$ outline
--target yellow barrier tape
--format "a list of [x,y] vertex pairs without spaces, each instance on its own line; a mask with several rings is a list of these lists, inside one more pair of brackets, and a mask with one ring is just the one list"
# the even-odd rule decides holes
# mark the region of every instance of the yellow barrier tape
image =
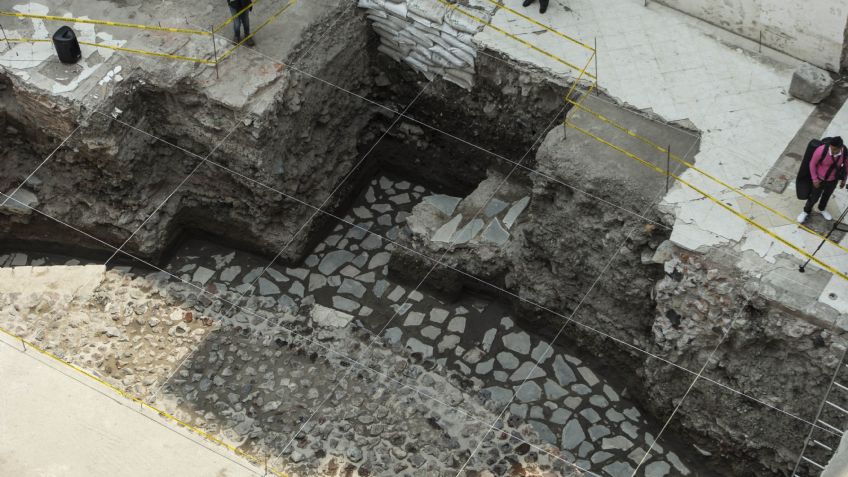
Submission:
[[[215,64],[216,62],[212,60],[155,52],[144,50],[134,49],[121,47],[99,43],[93,43],[80,41],[78,44],[98,48],[103,48],[131,53],[179,60],[207,64]],[[52,40],[46,39],[11,38],[6,41],[14,43],[52,42]]]
[[200,30],[176,28],[146,25],[130,23],[116,22],[103,20],[76,18],[72,17],[64,17],[45,15],[39,15],[4,11],[0,11],[0,16],[5,16],[23,18],[30,18],[54,21],[72,22],[119,27],[138,29],[192,34],[209,36],[211,33],[206,31]]
[[[449,3],[445,0],[437,0],[441,3],[451,9],[455,10],[500,33],[505,35],[526,46],[562,64],[576,71],[580,71],[580,68],[567,61],[540,48],[527,41],[516,36],[500,28],[495,26],[488,22],[464,10],[453,4]],[[594,75],[587,73],[586,76],[590,78],[595,79]]]
[[230,49],[217,58],[217,62],[219,63],[229,56],[234,51],[240,47],[245,42],[255,35],[289,8],[297,3],[297,0],[291,0],[279,10],[272,15],[249,35],[244,38]]
[[[35,350],[50,359],[71,369],[108,388],[121,396],[149,409],[200,436],[224,447],[254,464],[259,464],[264,461],[235,447],[215,437],[204,431],[185,422],[165,411],[157,408],[149,404],[140,398],[134,396],[126,392],[85,370],[39,347],[33,343],[0,326],[0,333],[4,334],[15,340],[23,343],[28,347]],[[270,467],[268,469],[280,477],[288,477],[288,476]]]
[[578,76],[574,81],[565,98],[570,98],[580,81],[587,68],[588,68],[594,58],[595,52],[592,53],[592,54]]
[[570,41],[584,48],[594,52],[594,48],[584,43],[558,31],[554,28],[537,21],[532,18],[510,8],[505,5],[494,0],[486,0],[489,2],[504,10],[508,11],[544,29]]
[[234,15],[224,22],[212,29],[213,34],[218,32],[225,27],[234,21],[234,19],[242,14],[249,9],[251,9],[254,5],[258,4],[261,0],[255,0],[247,6],[240,10]]
[[739,218],[747,222],[778,241],[814,262],[824,269],[845,280],[848,281],[848,275],[841,272],[792,243],[764,227],[757,222],[738,212],[731,207],[687,181],[672,173],[654,165],[623,149],[579,127],[566,120],[566,125],[575,129],[623,154],[628,157],[637,161],[663,175],[666,175],[687,186],[702,195],[709,200],[729,211]]
[[[848,252],[848,247],[845,247],[814,230],[807,227],[768,205],[749,195],[740,189],[731,185],[707,172],[699,168],[693,163],[687,161],[674,154],[669,154],[671,158],[678,162],[699,173],[750,201],[790,223],[797,224],[802,230],[830,243],[843,251]],[[606,117],[578,103],[565,99],[579,108],[620,130],[629,134],[642,142],[651,146],[663,153],[670,152],[665,148],[648,139],[641,136],[629,130],[625,127]]]

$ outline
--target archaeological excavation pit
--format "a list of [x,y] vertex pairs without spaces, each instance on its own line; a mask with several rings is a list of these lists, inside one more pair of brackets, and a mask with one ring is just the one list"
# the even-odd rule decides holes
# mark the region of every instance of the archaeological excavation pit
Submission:
[[[796,225],[783,208],[795,197],[789,174],[810,137],[822,137],[848,121],[841,82],[818,107],[788,97],[787,87],[800,58],[834,72],[841,68],[765,40],[767,51],[672,1],[552,4],[546,17],[518,2],[415,0],[257,2],[249,12],[256,44],[234,43],[226,6],[50,0],[44,3],[6,2],[0,22],[9,41],[0,46],[0,331],[4,332],[0,379],[10,384],[0,403],[0,473],[11,475],[61,475],[502,476],[820,476],[834,471],[848,415],[848,394],[842,395],[848,291],[840,267],[842,233],[829,237],[804,274],[796,272],[830,227],[820,216]],[[83,54],[76,64],[60,63],[49,38],[64,23],[74,28]],[[609,10],[642,26],[623,29],[600,20]],[[624,64],[639,45],[649,45],[652,54],[640,64]],[[84,451],[69,458],[66,442],[79,442]],[[687,76],[717,72],[697,86]],[[769,145],[743,142],[769,133]],[[848,205],[838,191],[830,208]],[[843,33],[848,5],[838,9]],[[48,420],[45,407],[64,417]]]

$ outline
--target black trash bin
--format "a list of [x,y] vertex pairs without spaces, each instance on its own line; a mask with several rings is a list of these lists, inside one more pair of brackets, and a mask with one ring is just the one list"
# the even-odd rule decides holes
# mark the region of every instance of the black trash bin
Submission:
[[60,61],[67,64],[75,64],[81,57],[81,52],[79,44],[74,31],[68,26],[62,26],[53,34],[53,43]]

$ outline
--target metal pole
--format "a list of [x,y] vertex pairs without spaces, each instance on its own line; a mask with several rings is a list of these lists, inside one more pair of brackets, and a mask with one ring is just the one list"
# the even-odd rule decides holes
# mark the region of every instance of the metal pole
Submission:
[[23,338],[20,338],[21,344],[22,342],[23,352],[26,352],[27,348],[26,349],[26,344]]
[[670,173],[670,156],[671,146],[669,145],[667,149],[667,157],[666,178],[666,192],[667,194],[669,189]]
[[6,43],[8,48],[11,50],[12,47],[11,46],[6,35],[5,30],[2,25],[1,23],[0,26],[0,30],[2,30],[4,40]]
[[595,74],[596,88],[598,84],[598,58],[597,43],[597,39],[595,36],[594,41],[594,56],[595,70]]
[[[821,241],[818,246],[811,255],[811,257],[816,255],[817,252],[821,249],[824,244],[838,227],[838,226],[845,218],[848,213],[848,207],[846,207],[841,214],[837,219],[832,226],[830,230]],[[808,258],[805,263],[799,266],[799,272],[804,273],[807,265],[811,262],[812,258]]]
[[762,53],[762,30],[760,30],[759,33],[758,52],[761,53]]
[[213,45],[213,50],[215,61],[216,79],[219,79],[218,63],[217,54],[217,48],[214,35],[215,35],[214,31],[214,27],[210,27],[211,36]]

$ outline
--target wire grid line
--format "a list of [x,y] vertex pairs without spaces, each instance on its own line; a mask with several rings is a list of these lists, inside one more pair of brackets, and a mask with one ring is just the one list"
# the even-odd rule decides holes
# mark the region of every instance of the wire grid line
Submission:
[[216,446],[211,446],[202,440],[196,440],[191,438],[192,434],[179,433],[178,429],[171,426],[146,414],[134,406],[128,405],[125,400],[118,399],[114,393],[108,393],[101,387],[95,386],[88,381],[81,379],[80,373],[75,370],[73,374],[65,371],[62,367],[54,366],[45,360],[40,359],[35,355],[21,350],[13,346],[4,339],[3,336],[13,337],[11,334],[0,333],[0,342],[37,363],[62,375],[99,394],[105,398],[117,404],[130,410],[161,427],[171,432],[224,458],[241,467],[255,475],[262,476],[257,470],[247,465],[242,461],[235,459],[229,452],[221,452],[216,443],[212,441]]
[[[398,380],[347,355],[341,353],[323,344],[284,326],[270,322],[268,318],[240,305],[234,305],[242,311],[254,317],[259,321],[277,326],[290,335],[313,344],[338,357],[350,362],[364,370],[376,375],[400,386],[411,390],[423,397],[429,399],[453,410],[485,426],[489,426],[488,422],[484,421],[462,409],[451,405],[420,389]],[[218,296],[159,267],[123,250],[121,253],[140,263],[178,280],[196,289],[199,293],[208,295],[212,298],[225,303],[232,304],[233,302]],[[108,247],[114,248],[109,244],[98,239],[37,209],[19,202],[23,206],[58,223],[89,237]],[[529,442],[519,437],[515,437],[520,441],[529,445],[534,448],[566,463],[571,464],[547,450],[535,444]],[[0,327],[0,333],[5,334],[18,340],[23,339]],[[123,392],[119,393],[124,396],[135,401],[143,401],[140,399]],[[37,348],[34,344],[30,343],[30,347]],[[9,199],[18,203],[13,197]],[[114,386],[106,385],[114,390]],[[71,364],[62,360],[66,364]]]
[[[557,340],[566,328],[573,320],[585,301],[592,293],[602,277],[610,268],[613,262],[623,248],[641,224],[637,223],[627,234],[619,245],[615,249],[587,290],[580,299],[572,312],[559,328],[552,339],[547,344],[547,348],[534,363],[532,368],[516,389],[514,389],[512,396],[492,423],[492,428],[501,420],[515,399],[519,391],[526,383],[539,366],[541,362],[548,354],[554,350],[553,345]],[[488,437],[491,431],[490,428],[486,433],[461,467],[455,476],[458,477],[471,461]],[[658,194],[651,200],[642,212],[642,215],[646,215],[665,194],[665,190],[660,190]],[[694,140],[686,154],[688,155],[698,142]]]
[[[778,409],[773,407],[774,406],[769,406],[772,407],[775,409],[785,413],[785,411],[782,411]],[[738,391],[731,389],[731,390],[740,394],[741,394],[743,393],[739,393]],[[720,383],[715,383],[720,385],[722,384]],[[430,129],[436,129],[434,128],[430,127],[432,128]],[[125,251],[124,253],[126,253]],[[746,397],[748,397],[747,395]],[[767,403],[766,405],[768,405]],[[364,99],[364,98],[363,97],[363,99]],[[375,102],[375,104],[376,104],[376,103]],[[388,108],[387,107],[387,109],[388,109]],[[666,226],[666,228],[667,228],[667,227]],[[743,395],[744,395],[745,394],[743,394]],[[749,398],[750,398],[750,397],[749,396]]]
[[[415,287],[409,292],[401,305],[395,309],[391,317],[371,339],[363,354],[367,354],[373,345],[380,340],[383,333],[399,314],[401,309],[408,305],[410,298],[423,284],[456,243],[456,238],[452,238],[451,242],[439,258],[427,272]],[[345,379],[353,372],[356,366],[351,366],[348,371],[311,414],[276,457],[279,458],[303,430],[306,426],[323,407]],[[520,159],[519,163],[523,162],[532,151],[536,144],[543,139],[547,131],[567,108],[567,104],[564,104],[548,124],[538,135],[531,146]],[[498,185],[472,218],[471,223],[482,213],[488,203],[508,180],[517,168],[513,167]],[[591,57],[583,70],[583,73],[591,62]],[[577,83],[575,82],[570,92],[572,92]]]
[[[814,421],[818,422],[820,420],[821,414],[828,400],[830,393],[842,367],[847,353],[848,353],[848,347],[843,352],[833,374],[828,387],[817,411]],[[811,439],[815,428],[811,427],[810,431],[804,441],[804,444],[791,474],[793,477],[797,476],[797,472]]]
[[639,216],[638,212],[632,210],[572,185],[560,179],[528,166],[517,162],[502,155],[459,137],[446,131],[403,113],[389,106],[384,105],[298,68],[271,57],[254,48],[246,46],[242,48],[251,51],[275,63],[295,71],[348,94],[379,108],[394,114],[399,114],[405,119],[485,153],[517,167],[528,172],[536,174],[595,200],[647,221],[655,225],[671,230],[669,226],[650,218]]
[[729,190],[754,203],[777,216],[793,224],[797,224],[802,230],[824,240],[842,250],[848,253],[848,248],[845,247],[816,231],[800,223],[754,197],[747,194],[740,188],[731,185],[719,178],[700,168],[695,164],[685,160],[663,147],[648,139],[636,134],[623,126],[586,107],[581,104],[569,100],[570,103],[596,117],[615,128],[624,132],[644,143],[653,147],[663,153],[668,153],[670,158],[677,162],[685,165],[690,169],[695,171]]
[[[426,255],[405,245],[385,237],[329,212],[321,212],[343,223],[393,244],[425,259],[431,261],[520,301],[533,306],[564,319],[569,318],[550,308],[523,297],[516,293],[481,279],[469,273]],[[584,323],[572,319],[572,323],[607,338],[636,351],[663,362],[695,376],[696,372],[607,333]],[[746,394],[720,382],[704,377],[703,379],[753,401],[764,406],[827,432],[831,431],[793,414],[752,396]],[[224,170],[236,176],[316,210],[315,206],[244,175],[210,159],[208,163]],[[715,250],[733,258],[742,259],[740,255],[731,253],[720,249]],[[787,279],[795,281],[799,285],[812,290],[807,284],[785,277]],[[135,259],[141,260],[125,251],[121,252]],[[236,305],[241,310],[246,312],[246,308]],[[184,282],[181,278],[171,275],[175,278]]]
[[[453,409],[462,414],[485,425],[489,424],[459,408],[447,404],[413,386],[399,381],[377,370],[367,366],[354,359],[340,353],[294,331],[281,326],[286,331],[310,342],[333,354],[337,355],[358,365],[364,369],[387,379],[411,390],[426,398],[431,399]],[[832,434],[837,434],[832,431],[786,411],[730,387],[724,384],[704,376],[702,379],[755,402],[819,429]],[[200,287],[177,276],[126,251],[122,251],[123,254],[184,283],[196,289],[200,293],[227,303],[231,303],[227,300],[217,296]],[[593,330],[598,333],[628,347],[694,375],[696,373],[666,359],[609,335],[599,330]],[[115,247],[77,228],[28,205],[22,203],[11,197],[10,200],[17,202],[22,206],[88,237],[110,248]],[[256,318],[261,321],[268,322],[268,318],[240,305],[236,305],[240,310]],[[558,459],[559,457],[541,448],[522,439],[518,439]],[[560,316],[565,317],[540,305],[535,305]],[[589,329],[594,329],[576,321],[572,321]],[[1,191],[0,195],[4,195]]]
[[715,346],[680,400],[665,423],[649,445],[647,450],[633,472],[631,477],[635,477],[639,469],[649,457],[653,449],[675,416],[701,376],[728,335],[737,319],[741,316],[751,299],[748,297],[744,302],[734,317],[723,332]]
[[[37,167],[27,176],[24,179],[8,196],[14,196],[23,186],[28,181],[35,175],[37,171],[53,157],[58,150],[62,148],[71,137],[80,129],[82,122],[80,122],[71,132],[68,136],[63,139],[59,145],[55,147]],[[5,206],[8,200],[9,199],[4,199],[0,207]]]
[[[456,240],[452,239],[451,243],[439,259],[427,272],[414,288],[409,292],[401,305],[395,309],[391,317],[382,327],[378,332],[374,333],[372,338],[363,353],[366,354],[370,351],[371,347],[380,340],[383,333],[399,314],[399,311],[405,307],[409,302],[411,296],[420,288],[430,275],[438,266],[439,263],[455,244]],[[278,459],[288,447],[297,437],[317,413],[321,411],[326,403],[343,381],[357,366],[351,366],[348,371],[331,391],[327,395],[327,396],[312,413],[297,432],[287,444],[277,457]],[[507,181],[516,168],[513,168],[504,178],[472,218],[472,222],[484,210],[485,206],[497,192]],[[523,161],[528,156],[532,149],[539,140],[544,137],[547,127],[540,134],[531,146],[521,159]],[[563,106],[549,123],[548,127],[553,124],[566,108]],[[455,409],[456,407],[450,406]]]
[[[362,230],[366,233],[380,237],[388,242],[421,256],[426,259],[437,263],[467,277],[508,295],[518,300],[534,306],[540,309],[566,319],[567,317],[549,308],[520,296],[515,293],[487,282],[462,270],[458,269],[396,242],[357,225],[326,211],[325,214],[339,221]],[[606,337],[616,342],[689,373],[695,375],[695,372],[641,348],[593,327],[575,320],[571,322],[588,330]],[[824,428],[768,403],[714,380],[707,378],[702,378],[737,394],[795,419],[800,420],[815,427],[833,433],[828,429]],[[221,168],[252,183],[296,201],[311,208],[316,209],[314,206],[303,201],[237,172],[210,159],[207,163]],[[732,257],[741,258],[741,256],[717,249],[722,253]],[[140,131],[150,136],[155,137],[120,120],[116,121]],[[812,289],[808,285],[785,276],[802,286]]]
[[[277,260],[290,246],[305,228],[309,225],[347,181],[396,124],[400,118],[399,115],[390,125],[378,139],[342,179],[306,221],[303,222],[297,230],[271,260],[251,282],[234,302],[235,303],[240,303],[248,293],[253,293],[254,285],[258,280],[266,274],[268,270]],[[404,111],[408,110],[428,87],[431,83],[427,83],[422,89],[409,103]],[[178,368],[178,366],[162,384],[159,389],[164,388],[167,383],[174,374]],[[230,306],[221,314],[225,316],[234,308],[235,304],[230,304]],[[180,365],[186,361],[194,352],[194,350],[184,358]]]

